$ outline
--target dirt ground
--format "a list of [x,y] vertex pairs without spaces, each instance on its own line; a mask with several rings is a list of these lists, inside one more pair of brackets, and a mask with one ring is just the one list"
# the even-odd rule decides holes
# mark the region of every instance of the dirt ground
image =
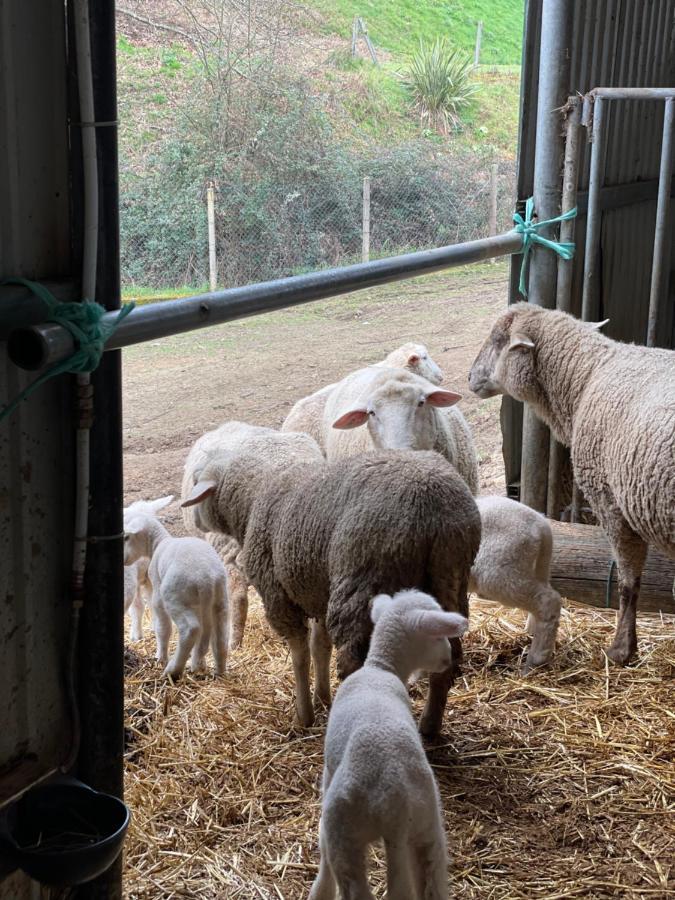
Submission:
[[[445,385],[463,393],[459,406],[470,423],[480,457],[481,491],[503,491],[499,398],[480,400],[468,391],[468,370],[493,321],[507,301],[507,264],[500,262],[395,284],[248,319],[131,348],[124,352],[124,449],[126,501],[179,493],[183,463],[192,442],[204,432],[231,418],[278,428],[295,401],[357,368],[379,360],[398,345],[411,340],[424,342],[445,373]],[[180,518],[174,513],[167,521],[179,528]]]

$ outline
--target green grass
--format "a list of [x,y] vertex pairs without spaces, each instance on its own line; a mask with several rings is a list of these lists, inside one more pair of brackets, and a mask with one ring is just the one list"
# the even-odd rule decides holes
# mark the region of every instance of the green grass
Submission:
[[520,64],[524,15],[524,0],[416,0],[310,0],[311,4],[323,13],[326,30],[350,39],[353,18],[360,15],[365,21],[374,45],[399,55],[410,54],[418,45],[420,40],[432,40],[439,36],[446,36],[451,43],[473,55],[477,21],[483,20],[481,64]]

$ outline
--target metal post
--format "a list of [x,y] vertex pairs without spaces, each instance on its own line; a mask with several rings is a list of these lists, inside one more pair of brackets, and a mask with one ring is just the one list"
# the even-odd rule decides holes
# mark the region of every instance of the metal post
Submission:
[[363,179],[362,200],[362,262],[367,263],[370,258],[370,177],[365,175]]
[[207,210],[208,232],[209,258],[209,287],[212,292],[216,290],[217,286],[217,269],[216,246],[215,223],[215,191],[212,183],[207,189]]
[[669,239],[670,201],[673,161],[673,137],[675,118],[675,99],[666,99],[665,106],[662,148],[660,169],[651,283],[646,346],[655,346],[660,304],[667,287],[666,280],[670,241]]
[[477,23],[477,28],[475,45],[474,58],[474,67],[477,67],[479,64],[481,48],[482,36],[483,24],[482,20]]
[[582,302],[582,319],[587,322],[597,318],[598,308],[599,253],[601,231],[600,196],[603,178],[604,148],[605,139],[604,128],[604,109],[605,101],[601,98],[596,98],[593,106],[591,123],[584,110],[584,124],[591,127],[592,149],[591,153],[588,200]]
[[[561,199],[561,170],[564,144],[560,121],[560,109],[564,106],[568,93],[570,57],[569,53],[572,10],[572,0],[544,0],[543,4],[540,42],[536,145],[534,168],[534,202],[538,219],[554,217],[559,214]],[[521,501],[537,510],[545,512],[547,501],[548,460],[550,439],[547,428],[526,405],[524,412],[521,469]],[[529,283],[529,301],[549,309],[555,307],[557,275],[556,256],[546,249],[536,247],[532,253]]]
[[[573,96],[568,99],[566,108],[565,139],[565,149],[561,211],[565,213],[577,205],[577,196],[580,149],[580,125],[581,103],[580,98]],[[547,517],[559,519],[561,502],[560,497],[560,483],[564,458],[564,447],[551,435],[550,442],[547,502]],[[566,312],[572,312],[571,305],[572,286],[574,261],[558,258],[557,273],[556,309]],[[574,242],[575,228],[575,218],[560,223],[560,242]]]

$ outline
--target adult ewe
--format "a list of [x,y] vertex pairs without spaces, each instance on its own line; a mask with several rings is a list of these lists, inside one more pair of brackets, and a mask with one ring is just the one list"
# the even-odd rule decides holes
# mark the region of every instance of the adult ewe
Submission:
[[[374,594],[415,586],[433,593],[444,609],[468,616],[467,587],[471,567],[480,543],[480,515],[470,492],[452,465],[433,452],[374,452],[331,463],[274,466],[260,454],[241,448],[215,456],[194,473],[194,486],[185,505],[195,505],[195,525],[203,531],[231,533],[242,546],[243,567],[262,598],[268,620],[289,645],[295,673],[297,718],[302,725],[311,725],[313,716],[309,685],[308,619],[325,620],[329,638],[338,650],[338,672],[343,678],[361,665],[367,653],[371,629],[368,604]],[[439,731],[448,691],[460,659],[461,646],[458,640],[452,669],[430,677],[430,690],[420,728],[427,735]],[[318,699],[329,700],[330,643],[313,638],[311,648],[317,684],[321,689]],[[278,433],[278,440],[292,437]]]
[[620,604],[616,633],[607,655],[619,664],[627,664],[637,650],[636,614],[641,575],[649,543],[675,558],[675,352],[615,342],[598,333],[598,327],[579,321],[567,314],[519,302],[499,318],[473,364],[469,378],[470,388],[482,398],[504,393],[529,404],[560,441],[570,447],[575,476],[594,513],[607,534],[617,562]]
[[[337,384],[333,383],[296,402],[281,426],[282,431],[296,431],[308,434],[316,440],[320,447],[325,451],[323,420],[326,401]],[[443,372],[430,356],[426,347],[422,344],[410,342],[395,349],[382,361],[373,365],[373,367],[394,367],[403,368],[426,379],[437,386],[443,381]]]

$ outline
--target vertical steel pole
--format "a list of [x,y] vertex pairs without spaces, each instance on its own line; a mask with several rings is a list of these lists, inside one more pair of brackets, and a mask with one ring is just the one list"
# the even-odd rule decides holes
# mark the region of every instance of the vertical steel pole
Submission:
[[213,185],[209,185],[207,189],[207,213],[208,235],[209,257],[209,284],[211,292],[215,292],[217,288],[217,266],[216,245],[215,222],[215,191]]
[[[539,62],[539,81],[537,113],[536,146],[534,166],[534,202],[538,219],[545,219],[559,215],[561,200],[561,173],[564,144],[559,111],[564,105],[569,92],[570,40],[573,3],[569,0],[543,0]],[[549,448],[549,431],[526,405],[524,412],[521,472],[521,501],[542,512],[546,510]],[[557,274],[557,257],[546,248],[535,247],[532,253],[529,283],[529,301],[549,309],[555,307]]]
[[596,97],[593,107],[592,123],[591,127],[592,143],[589,183],[582,302],[582,320],[591,321],[597,317],[599,302],[599,278],[601,225],[600,196],[603,178],[605,136],[604,131],[604,111],[606,101]]
[[[565,129],[565,150],[563,174],[562,205],[562,212],[566,212],[574,208],[577,203],[578,176],[580,151],[580,127],[581,99],[575,96],[568,98],[566,110],[567,114]],[[564,457],[563,446],[551,435],[550,445],[547,504],[547,515],[552,518],[559,518],[561,502],[560,484]],[[571,301],[574,260],[557,259],[557,279],[556,308],[565,312],[572,312]],[[575,218],[560,223],[560,242],[574,242],[575,228]]]
[[657,208],[649,308],[646,346],[655,346],[660,304],[666,289],[666,277],[670,243],[669,238],[670,201],[673,161],[673,147],[675,116],[675,100],[669,98],[665,103],[665,108]]

